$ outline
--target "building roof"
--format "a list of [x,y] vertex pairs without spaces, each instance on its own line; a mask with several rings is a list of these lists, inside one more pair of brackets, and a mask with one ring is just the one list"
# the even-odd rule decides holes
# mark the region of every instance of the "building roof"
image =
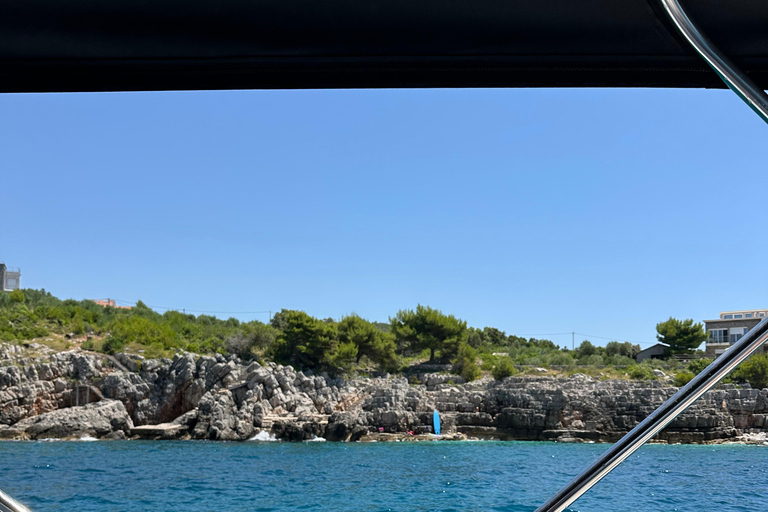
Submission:
[[91,299],[91,301],[98,305],[105,307],[109,306],[114,308],[121,309],[132,309],[132,306],[127,306],[117,305],[113,299]]
[[639,353],[640,353],[651,350],[658,347],[663,347],[665,348],[670,346],[666,343],[660,342],[657,343],[647,348],[640,351]]
[[721,318],[709,320],[704,320],[705,323],[714,323],[727,322],[729,323],[743,321],[761,321],[766,317],[750,317],[752,318],[747,318],[725,319]]
[[722,311],[721,310],[720,315],[731,314],[742,314],[746,313],[763,312],[768,312],[768,309],[761,309],[757,308],[759,309],[736,310],[732,311]]

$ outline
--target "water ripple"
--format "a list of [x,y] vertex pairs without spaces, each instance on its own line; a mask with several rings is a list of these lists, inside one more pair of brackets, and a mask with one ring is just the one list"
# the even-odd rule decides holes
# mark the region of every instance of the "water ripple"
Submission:
[[[607,445],[508,442],[363,444],[295,443],[128,442],[52,443],[0,443],[0,487],[31,506],[35,512],[74,510],[86,512],[122,512],[135,509],[148,512],[225,510],[235,512],[337,511],[342,512],[432,511],[449,512],[531,512],[605,450]],[[735,445],[721,446],[651,446],[644,447],[573,505],[573,511],[586,512],[652,510],[717,510],[721,512],[738,512],[765,508],[768,472],[764,463],[768,448]]]

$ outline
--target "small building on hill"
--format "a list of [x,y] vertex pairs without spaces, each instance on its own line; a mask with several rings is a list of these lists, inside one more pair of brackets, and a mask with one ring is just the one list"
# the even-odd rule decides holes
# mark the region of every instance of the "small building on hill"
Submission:
[[20,282],[21,272],[19,268],[7,267],[5,263],[0,263],[0,283],[3,291],[12,291],[20,289]]
[[114,299],[91,299],[91,301],[95,303],[104,307],[111,307],[119,309],[132,309],[132,306],[125,306],[117,305]]
[[636,357],[636,361],[639,363],[647,359],[662,359],[669,345],[664,343],[660,342],[639,352]]

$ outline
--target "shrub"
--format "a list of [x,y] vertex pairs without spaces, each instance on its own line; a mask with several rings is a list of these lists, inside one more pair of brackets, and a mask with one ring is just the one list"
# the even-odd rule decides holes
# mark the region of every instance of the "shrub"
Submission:
[[507,377],[513,376],[517,372],[510,357],[504,357],[500,358],[496,365],[493,367],[492,372],[494,379],[498,380],[502,380]]
[[574,360],[572,356],[568,354],[560,352],[555,354],[550,358],[549,363],[550,365],[569,366],[574,365]]
[[534,356],[522,357],[518,359],[519,364],[533,366],[544,366],[548,365],[549,360],[543,356],[539,355],[532,355]]
[[768,387],[768,354],[760,354],[752,357],[740,365],[733,374],[734,378],[738,380],[748,382],[750,386],[756,389],[762,389]]
[[588,365],[599,366],[604,364],[604,360],[602,356],[595,354],[584,357],[580,357],[578,360],[578,365]]
[[244,333],[252,340],[252,349],[265,350],[269,348],[276,340],[278,332],[275,328],[270,325],[256,321],[243,325]]
[[111,333],[113,337],[121,340],[125,343],[138,343],[142,345],[148,346],[159,342],[165,349],[169,349],[179,347],[180,345],[178,336],[169,325],[158,323],[148,318],[141,316],[131,316],[118,319],[112,324]]
[[640,351],[640,345],[634,345],[628,342],[621,343],[616,341],[611,341],[605,346],[606,355],[611,356],[623,356],[634,360]]
[[144,356],[149,359],[159,359],[165,357],[169,355],[168,351],[164,347],[164,345],[160,342],[154,342],[145,349]]
[[649,366],[641,364],[633,364],[628,366],[625,371],[630,378],[638,380],[651,380],[656,379],[652,372],[652,370]]
[[485,353],[480,355],[481,359],[482,359],[481,370],[486,371],[491,371],[498,362],[501,356],[493,356],[495,355]]
[[408,380],[409,384],[412,385],[418,385],[422,384],[422,381],[418,379],[419,378],[415,375],[411,375]]
[[113,355],[121,351],[125,348],[126,343],[121,339],[112,336],[108,336],[103,345],[102,349],[105,353]]
[[635,363],[635,359],[628,357],[620,355],[612,355],[614,356],[604,357],[604,363],[608,365],[619,366],[627,366]]
[[675,386],[680,387],[684,386],[694,378],[695,374],[689,371],[683,371],[676,374],[673,382]]
[[462,344],[459,349],[456,359],[454,359],[453,364],[454,371],[458,373],[469,382],[475,380],[480,376],[481,372],[480,368],[476,365],[477,354],[474,348],[467,344]]
[[697,375],[702,371],[710,364],[713,362],[713,359],[702,358],[700,359],[695,359],[689,362],[687,366],[687,370],[691,372],[695,375]]
[[228,337],[225,341],[225,345],[227,352],[234,354],[244,360],[250,360],[254,355],[252,351],[254,346],[253,341],[250,337],[241,332],[239,332]]

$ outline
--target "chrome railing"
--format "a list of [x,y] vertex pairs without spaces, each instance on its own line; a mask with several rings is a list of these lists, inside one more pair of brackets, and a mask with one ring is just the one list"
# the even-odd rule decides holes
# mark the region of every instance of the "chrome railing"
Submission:
[[768,319],[764,319],[680,390],[603,454],[600,458],[568,484],[542,506],[535,512],[560,512],[564,510],[679,415],[696,400],[715,385],[768,340]]
[[[650,439],[754,352],[768,339],[768,319],[764,319],[737,341],[710,365],[608,450],[594,463],[535,511],[537,512],[561,512],[587,491],[641,446]],[[768,123],[768,95],[716,48],[688,17],[678,0],[660,0],[670,19],[693,48],[731,89],[764,120]]]
[[[734,65],[698,28],[692,20],[686,14],[678,0],[660,0],[669,17],[683,36],[693,48],[719,76],[731,90],[735,92],[746,104],[766,122],[768,122],[768,95],[749,78],[747,74]],[[727,3],[719,4],[727,8]]]
[[19,503],[11,497],[4,493],[0,489],[0,512],[31,512],[28,508],[23,505]]

